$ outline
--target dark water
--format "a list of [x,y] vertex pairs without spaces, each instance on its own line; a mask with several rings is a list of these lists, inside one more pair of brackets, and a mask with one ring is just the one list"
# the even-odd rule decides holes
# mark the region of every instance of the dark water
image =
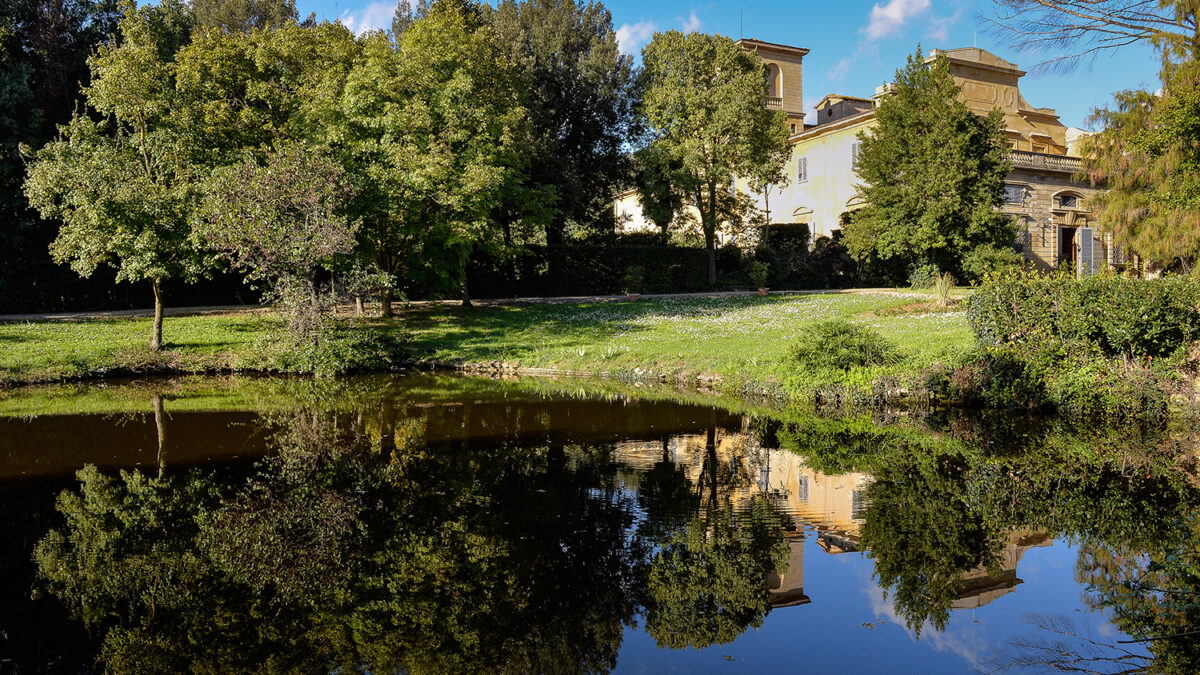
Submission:
[[0,399],[0,672],[577,672],[842,671],[857,672],[1137,672],[1197,672],[1200,660],[1200,526],[1188,434],[1161,430],[1084,431],[1043,420],[829,417],[794,411],[727,410],[706,399],[576,383],[420,377],[336,380],[196,380],[24,391]]

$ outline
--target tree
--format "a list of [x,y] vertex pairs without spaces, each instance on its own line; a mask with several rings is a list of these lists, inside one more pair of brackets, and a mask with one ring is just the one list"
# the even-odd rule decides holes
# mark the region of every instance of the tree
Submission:
[[634,157],[635,165],[634,184],[639,196],[644,216],[660,228],[664,245],[669,241],[670,230],[684,204],[684,197],[681,193],[674,177],[682,168],[675,158],[667,155],[661,147],[654,145],[649,145],[638,150]]
[[57,263],[69,263],[82,277],[89,277],[100,264],[116,266],[118,281],[150,281],[156,303],[150,349],[162,349],[163,282],[171,277],[194,278],[205,270],[205,258],[193,242],[189,220],[199,196],[196,173],[180,143],[182,135],[171,118],[179,103],[174,91],[176,49],[186,41],[191,23],[182,4],[166,1],[158,5],[139,8],[127,4],[121,27],[122,42],[104,44],[90,60],[93,82],[85,92],[88,104],[102,118],[99,122],[80,112],[60,129],[61,137],[36,152],[24,187],[30,202],[45,218],[63,221],[50,252]]
[[255,28],[261,29],[271,27],[277,28],[287,23],[297,21],[298,15],[294,0],[190,0],[191,8],[197,26],[201,28],[216,28],[231,32],[245,32]]
[[1190,0],[995,0],[995,18],[990,20],[994,33],[1023,50],[1046,53],[1048,58],[1037,67],[1067,71],[1103,52],[1139,42],[1149,42],[1172,58],[1193,59],[1200,44],[1200,3]]
[[299,143],[268,153],[263,166],[252,160],[215,172],[202,209],[207,221],[199,226],[200,234],[237,267],[248,271],[248,279],[268,281],[276,300],[291,311],[293,330],[304,336],[321,327],[320,279],[322,272],[333,269],[339,256],[348,256],[353,250],[356,225],[339,212],[349,196],[341,168],[314,149]]
[[1089,206],[1103,229],[1114,234],[1114,241],[1155,268],[1181,263],[1191,266],[1200,254],[1200,130],[1200,60],[1173,61],[1164,57],[1161,92],[1154,93],[1144,90],[1116,92],[1114,106],[1096,109],[1088,122],[1102,129],[1083,142],[1084,169],[1092,184],[1103,184],[1106,190],[1089,199]]
[[772,164],[783,160],[788,134],[784,113],[765,108],[767,85],[760,57],[722,36],[673,31],[657,33],[643,51],[642,99],[636,110],[650,133],[650,144],[680,168],[669,177],[685,200],[685,210],[694,209],[698,212],[708,258],[708,282],[716,283],[715,241],[718,227],[739,228],[754,208],[749,198],[734,188],[735,178],[768,174]]
[[[349,151],[372,199],[361,201],[363,255],[389,275],[424,273],[435,285],[458,286],[465,306],[471,304],[466,277],[468,257],[478,248],[502,246],[502,236],[491,214],[516,171],[516,152],[524,117],[509,67],[490,30],[483,24],[478,7],[470,2],[436,1],[426,16],[403,31],[397,51],[382,34],[367,38],[362,59],[349,77],[343,102]],[[390,311],[390,295],[384,294],[384,314]]]
[[10,311],[32,311],[44,308],[67,294],[79,296],[77,276],[55,265],[47,252],[54,228],[40,219],[22,192],[26,169],[18,147],[23,144],[38,148],[54,137],[56,126],[71,118],[83,87],[90,78],[87,59],[95,47],[115,30],[120,15],[115,0],[11,0],[0,4],[0,249],[23,252],[23,256],[10,256],[0,271],[0,306]]
[[859,134],[861,148],[855,168],[862,182],[857,193],[868,205],[844,226],[847,247],[860,259],[873,254],[882,259],[936,264],[941,270],[959,274],[963,256],[979,246],[1010,247],[1016,234],[1011,219],[997,211],[1002,202],[1004,179],[1009,170],[1001,112],[995,108],[986,118],[973,114],[959,98],[959,92],[943,56],[927,62],[919,48],[896,73],[893,88],[875,110],[877,127]]
[[545,230],[547,244],[560,244],[569,225],[601,231],[612,231],[611,201],[615,190],[627,181],[630,166],[624,146],[632,121],[634,79],[631,57],[620,54],[610,14],[600,3],[569,0],[502,0],[493,11],[486,12],[487,19],[523,87],[523,105],[529,118],[529,145],[524,149],[525,183],[553,192],[552,211]]

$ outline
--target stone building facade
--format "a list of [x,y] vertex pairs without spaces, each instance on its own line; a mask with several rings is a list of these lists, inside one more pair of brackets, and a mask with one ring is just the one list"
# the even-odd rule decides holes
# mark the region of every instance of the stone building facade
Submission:
[[[1037,268],[1046,270],[1069,264],[1095,269],[1105,264],[1121,266],[1125,261],[1109,235],[1098,230],[1087,205],[1098,189],[1075,177],[1081,169],[1079,145],[1086,132],[1064,126],[1053,109],[1032,107],[1019,90],[1019,79],[1025,74],[1016,65],[977,47],[932,51],[929,58],[945,57],[967,107],[982,116],[998,106],[1004,115],[1004,130],[1010,146],[1013,169],[1006,179],[1003,213],[1012,215],[1019,228],[1015,245]],[[831,236],[840,226],[844,214],[865,206],[857,195],[859,181],[854,166],[860,146],[858,136],[875,128],[875,107],[887,93],[887,86],[878,88],[872,98],[830,94],[816,105],[816,123],[804,125],[796,102],[801,100],[802,59],[807,50],[745,39],[739,43],[764,55],[769,85],[768,107],[779,106],[789,113],[791,154],[786,167],[787,185],[770,187],[765,195],[758,195],[760,207],[768,211],[771,223],[806,223],[814,236]],[[635,191],[619,194],[615,207],[619,227],[627,231],[654,227],[643,220]],[[745,181],[738,181],[738,189],[749,190]]]

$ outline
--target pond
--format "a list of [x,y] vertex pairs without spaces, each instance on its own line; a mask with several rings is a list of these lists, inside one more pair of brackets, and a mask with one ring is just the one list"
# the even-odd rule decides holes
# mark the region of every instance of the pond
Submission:
[[663,672],[843,670],[854,672],[1043,672],[1048,670],[1194,672],[1200,667],[1200,522],[1189,438],[1166,430],[1080,431],[1055,420],[867,414],[823,415],[615,384],[414,375],[339,379],[193,378],[24,389],[0,397],[0,672]]

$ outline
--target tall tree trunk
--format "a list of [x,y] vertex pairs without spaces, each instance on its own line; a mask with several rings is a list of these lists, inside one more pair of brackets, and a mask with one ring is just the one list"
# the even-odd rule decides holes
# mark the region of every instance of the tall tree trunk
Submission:
[[364,311],[363,298],[361,294],[357,294],[355,297],[355,306],[356,316],[361,317],[364,315]]
[[707,213],[701,213],[702,229],[704,230],[706,250],[708,261],[708,284],[715,287],[717,279],[715,252],[715,232],[717,225],[717,206],[716,183],[710,180],[707,185],[708,193],[708,206]]
[[381,314],[381,318],[390,318],[394,316],[392,304],[392,293],[391,289],[386,289],[380,292]]
[[151,343],[149,348],[153,351],[161,351],[163,347],[162,334],[163,312],[164,312],[163,299],[162,280],[158,278],[152,279],[152,288],[154,295],[154,314]]
[[471,307],[472,305],[468,285],[468,270],[469,254],[465,253],[460,254],[460,267],[459,271],[462,305],[464,307]]
[[162,478],[165,473],[166,465],[166,443],[167,439],[165,425],[165,415],[164,411],[163,398],[159,392],[152,395],[152,405],[157,435],[157,454],[156,458],[158,466],[158,477]]

